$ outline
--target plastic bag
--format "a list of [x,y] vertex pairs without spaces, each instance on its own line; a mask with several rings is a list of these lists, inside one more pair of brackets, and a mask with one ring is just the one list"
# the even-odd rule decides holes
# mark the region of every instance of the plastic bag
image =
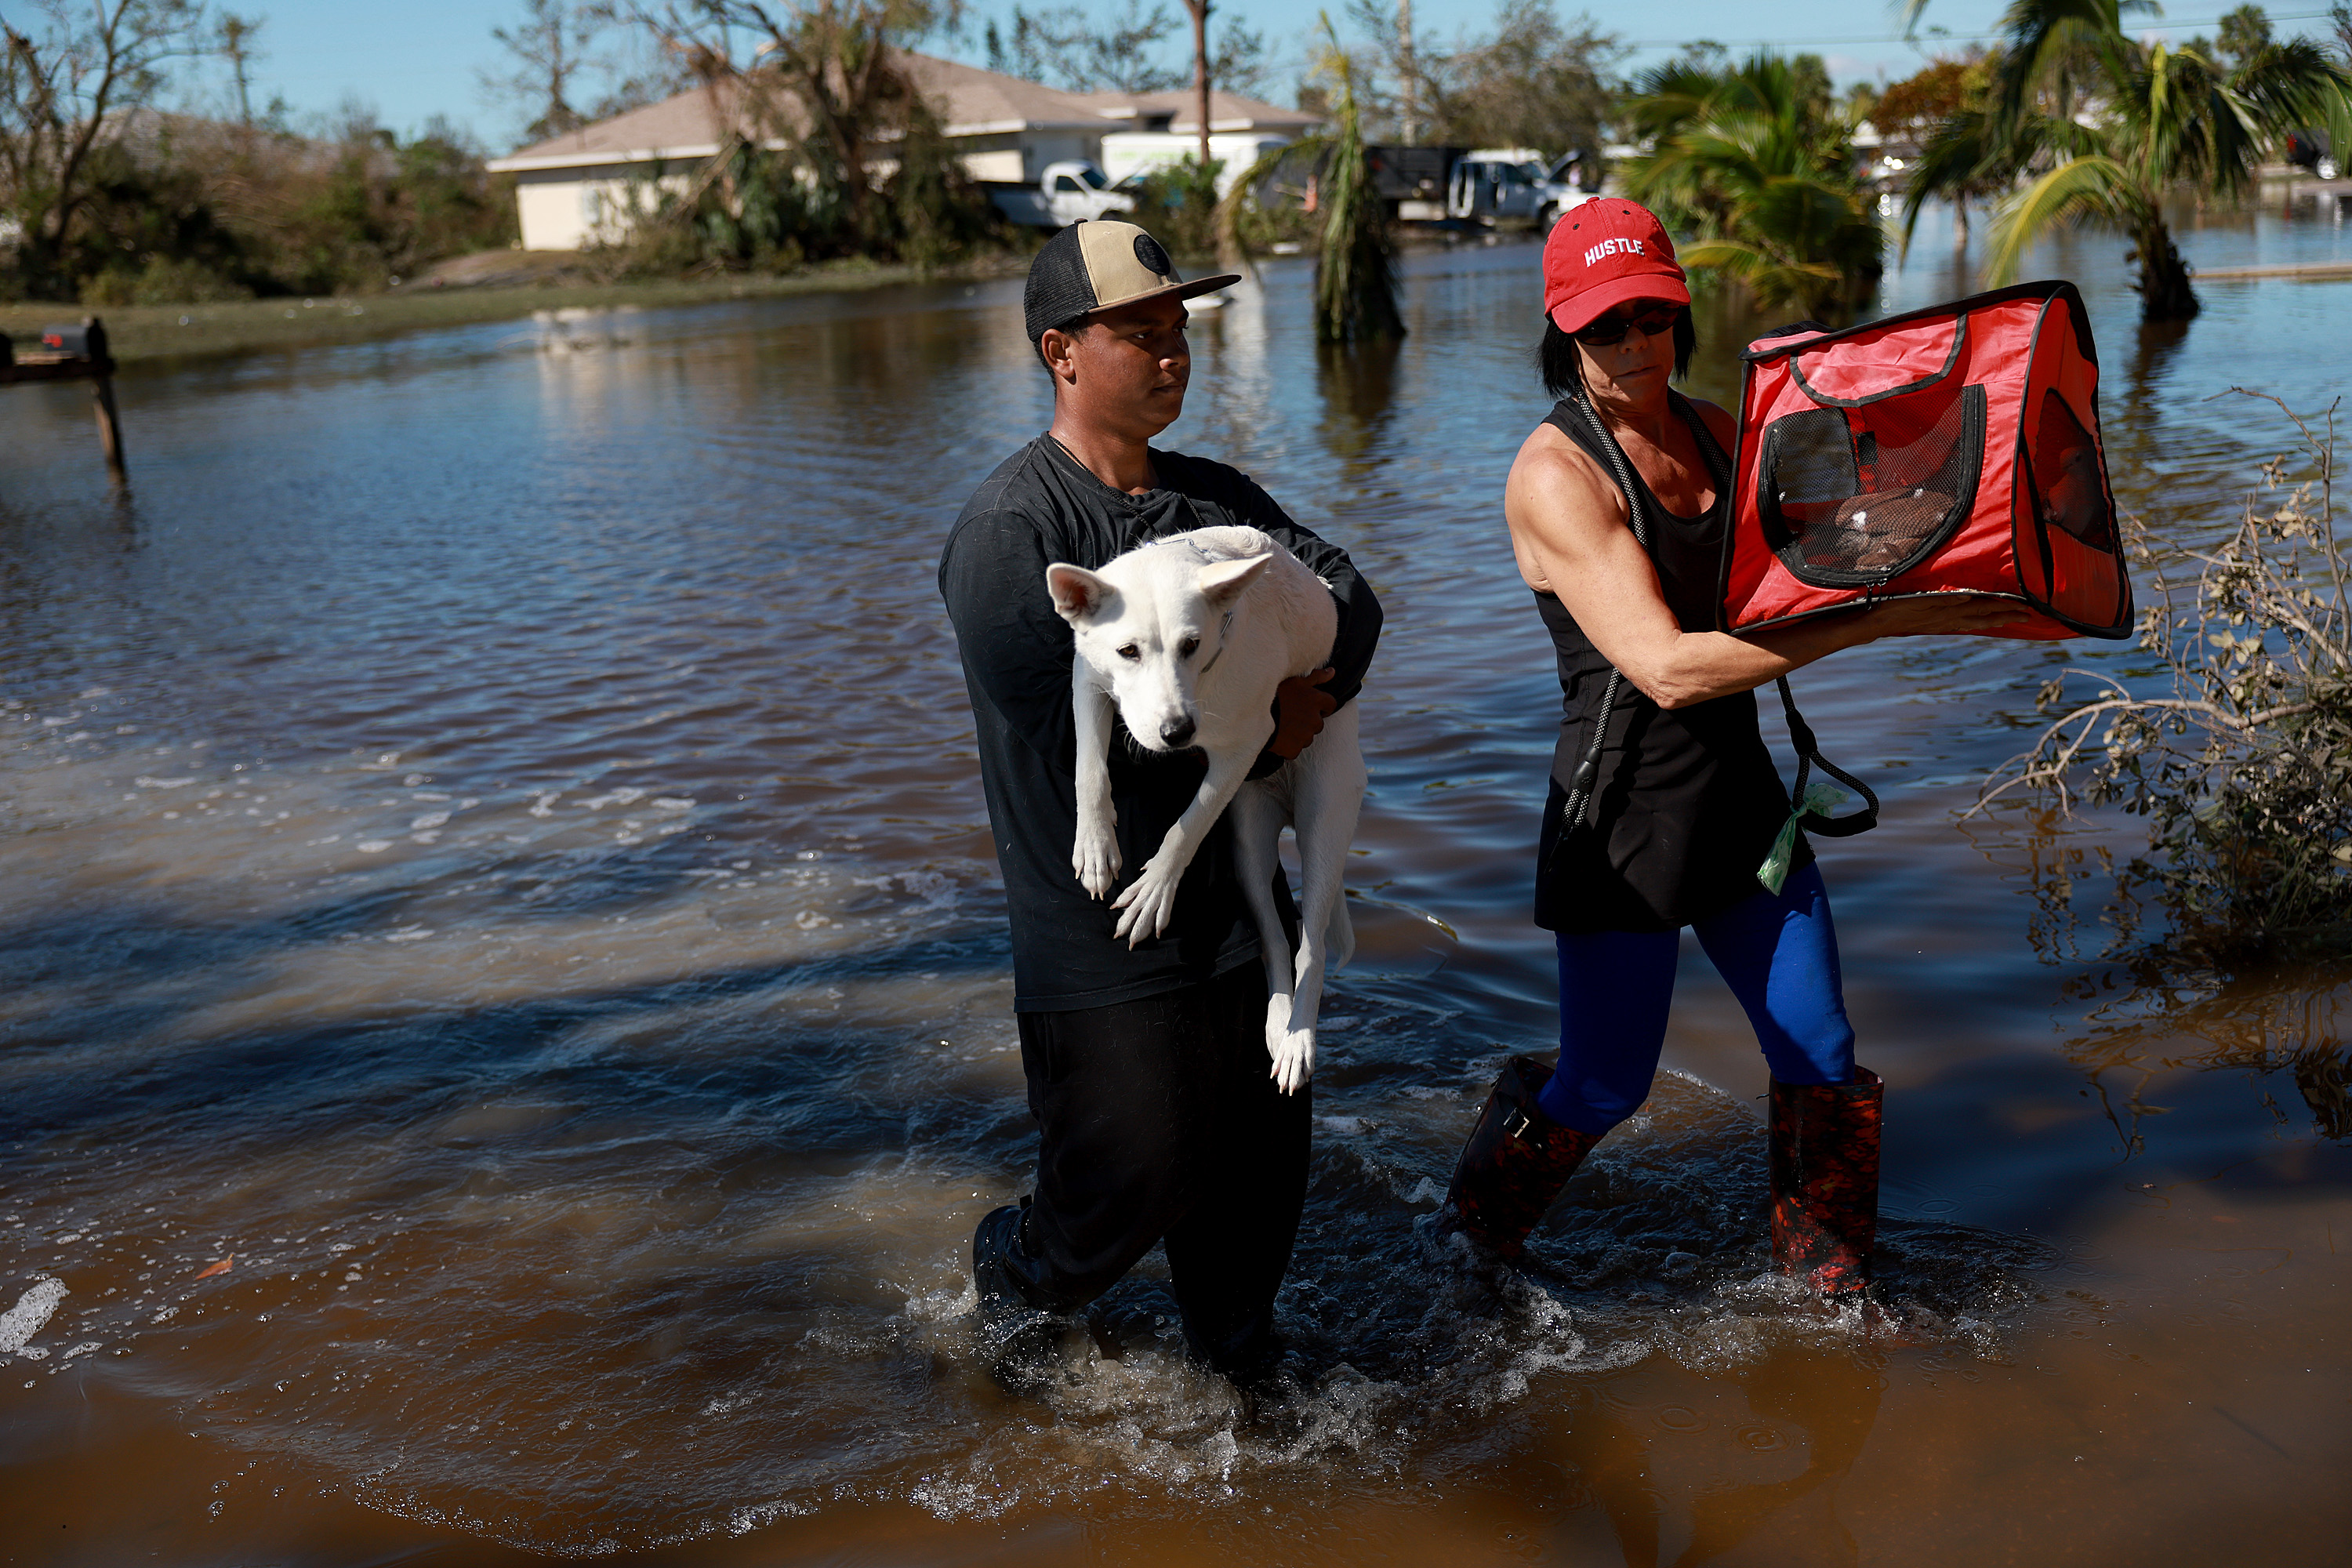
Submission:
[[1825,818],[1850,797],[1845,792],[1819,781],[1810,784],[1778,834],[1770,852],[1757,871],[1759,882],[1776,897],[1782,889],[1793,853],[1795,837],[1802,818],[1814,814]]

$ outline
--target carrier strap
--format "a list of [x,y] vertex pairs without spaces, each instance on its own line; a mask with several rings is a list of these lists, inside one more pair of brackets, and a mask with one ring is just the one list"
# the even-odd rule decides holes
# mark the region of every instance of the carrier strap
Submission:
[[[1785,675],[1775,681],[1790,740],[1799,760],[1798,773],[1791,793],[1792,805],[1804,802],[1810,772],[1816,764],[1824,773],[1851,787],[1865,804],[1861,809],[1843,817],[1831,818],[1807,808],[1801,825],[1825,837],[1853,837],[1877,826],[1880,803],[1874,792],[1860,779],[1832,763],[1819,752],[1816,738],[1796,704]],[[1728,487],[1733,481],[1731,464],[1701,418],[1693,425],[1704,455],[1719,484]],[[1737,504],[1729,514],[1736,523]]]
[[1785,676],[1775,680],[1791,742],[1799,758],[1798,774],[1791,794],[1792,804],[1804,801],[1810,770],[1817,764],[1822,771],[1854,790],[1865,804],[1863,808],[1843,817],[1830,818],[1808,809],[1802,823],[1810,831],[1830,837],[1852,837],[1877,826],[1880,801],[1865,783],[1828,761],[1818,751],[1816,738],[1796,705]]
[[[1604,749],[1609,721],[1623,680],[1612,662],[1605,683],[1591,742],[1570,779],[1562,810],[1560,842],[1582,825],[1596,794],[1600,761]],[[1638,544],[1648,552],[1648,533],[1644,513],[1627,458],[1579,387],[1578,395],[1570,400],[1598,437],[1599,447],[1606,456],[1627,505],[1629,526]]]
[[[1796,705],[1785,676],[1775,679],[1791,742],[1800,758],[1791,803],[1803,801],[1810,771],[1814,766],[1853,789],[1866,804],[1860,811],[1832,819],[1807,810],[1802,822],[1810,830],[1832,838],[1853,836],[1876,826],[1880,803],[1867,784],[1820,755],[1816,738]],[[1612,664],[1604,688],[1591,742],[1570,778],[1561,814],[1561,840],[1583,825],[1597,790],[1598,774],[1611,716],[1624,679]],[[1646,521],[1629,463],[1618,443],[1582,395],[1570,400],[1599,438],[1627,505],[1629,525],[1638,544],[1648,551]],[[1731,464],[1700,416],[1688,421],[1720,492],[1727,497],[1734,481]]]

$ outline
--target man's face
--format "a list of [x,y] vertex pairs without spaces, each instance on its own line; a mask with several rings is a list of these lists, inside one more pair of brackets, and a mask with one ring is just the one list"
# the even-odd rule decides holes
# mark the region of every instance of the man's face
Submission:
[[1150,439],[1181,416],[1189,376],[1188,314],[1182,300],[1169,298],[1146,300],[1094,313],[1076,333],[1048,331],[1041,346],[1055,380],[1057,403],[1087,423],[1130,438]]

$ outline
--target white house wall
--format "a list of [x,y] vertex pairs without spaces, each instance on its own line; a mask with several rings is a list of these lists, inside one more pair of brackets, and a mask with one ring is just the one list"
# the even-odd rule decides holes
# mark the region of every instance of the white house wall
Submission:
[[[656,191],[683,195],[702,162],[698,159],[670,160],[667,172],[654,179],[655,163],[516,170],[518,215],[523,247],[531,250],[575,250],[625,239],[631,211],[654,203]],[[989,184],[1034,185],[1051,163],[1070,159],[1103,163],[1104,134],[1087,130],[1040,129],[953,139],[961,161],[973,179]],[[1255,157],[1255,138],[1221,135],[1212,140],[1221,157],[1228,142],[1243,149],[1242,164]],[[868,174],[878,182],[896,171],[896,159],[869,159]],[[1181,156],[1192,146],[1189,138],[1139,138],[1181,143],[1174,156]],[[1116,179],[1118,169],[1106,169]]]
[[691,176],[687,172],[633,174],[614,173],[609,166],[588,170],[532,171],[519,176],[516,193],[520,238],[526,250],[576,250],[625,240],[635,215],[650,213],[664,196],[682,196],[690,189]]
[[965,153],[961,160],[971,178],[984,183],[1020,184],[1026,183],[1024,154],[1019,147]]
[[[1114,184],[1137,174],[1176,164],[1198,154],[1198,136],[1191,132],[1116,132],[1102,137],[1100,167]],[[1227,195],[1247,168],[1267,152],[1289,143],[1290,136],[1262,131],[1211,133],[1210,156],[1222,164],[1216,184],[1220,198]]]

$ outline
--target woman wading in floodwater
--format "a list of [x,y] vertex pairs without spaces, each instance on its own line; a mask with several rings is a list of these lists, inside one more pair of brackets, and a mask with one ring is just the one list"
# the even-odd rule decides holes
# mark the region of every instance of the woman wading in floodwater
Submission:
[[[1522,446],[1507,485],[1506,513],[1518,565],[1557,648],[1565,710],[1538,852],[1535,920],[1558,934],[1561,1044],[1557,1070],[1515,1057],[1497,1081],[1459,1160],[1438,1225],[1511,1261],[1588,1151],[1646,1100],[1665,1035],[1680,929],[1690,925],[1749,1016],[1770,1068],[1771,1231],[1775,1266],[1832,1296],[1862,1289],[1875,1226],[1881,1087],[1877,1075],[1855,1066],[1824,883],[1801,833],[1777,892],[1759,883],[1791,805],[1759,731],[1754,689],[1837,650],[1895,635],[1981,633],[2022,618],[2021,608],[1979,599],[1912,599],[1741,637],[1715,632],[1720,546],[1729,516],[1731,416],[1671,391],[1696,345],[1685,275],[1656,217],[1637,205],[1612,199],[1586,204],[1555,225],[1545,249],[1546,322],[1538,363],[1556,407]],[[1590,780],[1578,779],[1604,710],[1607,731]]]

